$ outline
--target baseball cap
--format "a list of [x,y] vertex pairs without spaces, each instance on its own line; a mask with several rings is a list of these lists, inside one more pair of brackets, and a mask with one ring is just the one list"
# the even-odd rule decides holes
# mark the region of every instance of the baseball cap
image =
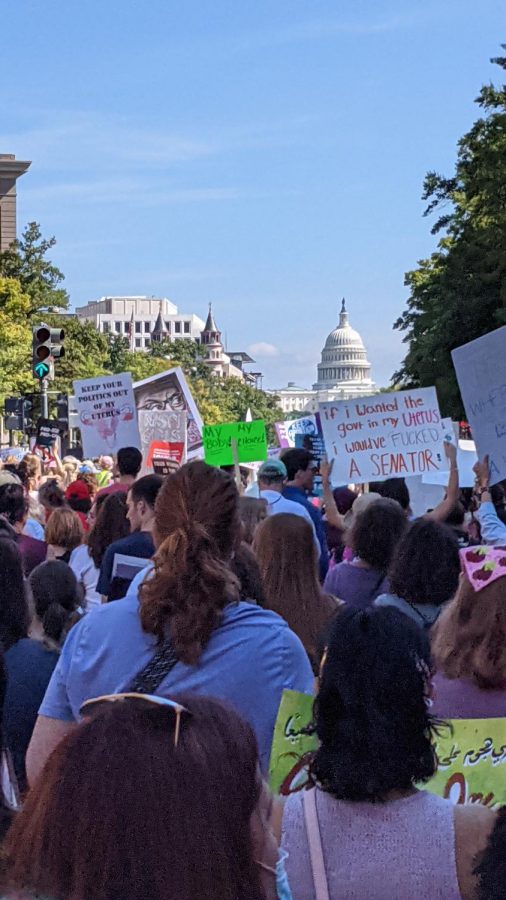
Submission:
[[76,480],[69,485],[65,491],[65,495],[66,499],[74,499],[78,500],[89,499],[90,495],[88,487],[85,482],[80,480]]
[[267,477],[278,477],[287,478],[287,470],[285,464],[279,459],[271,459],[263,462],[258,471],[258,478]]

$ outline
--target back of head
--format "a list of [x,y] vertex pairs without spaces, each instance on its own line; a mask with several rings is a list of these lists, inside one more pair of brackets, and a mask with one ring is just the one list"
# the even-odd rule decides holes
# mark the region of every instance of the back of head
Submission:
[[29,623],[29,614],[24,581],[22,559],[16,543],[11,539],[0,538],[0,641],[5,651],[21,638],[26,637]]
[[313,458],[312,454],[308,450],[301,448],[291,448],[283,451],[280,457],[285,466],[286,465],[288,481],[293,481],[298,471],[306,471]]
[[257,560],[249,544],[243,541],[235,551],[231,561],[231,567],[232,571],[238,578],[240,585],[240,599],[246,601],[253,602],[263,606],[265,605],[265,595],[263,587],[261,574]]
[[[8,850],[12,884],[46,897],[91,897],[97,900],[126,897],[130,900],[238,900],[262,900],[262,893],[252,851],[250,820],[260,794],[256,740],[250,726],[232,711],[215,700],[194,695],[175,697],[191,714],[183,715],[177,747],[175,743],[175,715],[168,707],[132,701],[106,704],[62,740],[47,762],[42,776],[32,789],[10,835]],[[89,842],[82,837],[93,835],[94,852],[89,853]],[[79,809],[79,828],[74,816]]]
[[388,498],[397,501],[404,511],[408,512],[410,505],[410,496],[408,487],[404,478],[391,478],[381,482],[371,483],[369,486],[370,491],[376,492],[385,498]]
[[316,730],[321,743],[312,765],[313,775],[323,788],[338,799],[361,801],[383,800],[391,791],[408,790],[417,782],[429,779],[436,771],[436,760],[431,742],[432,722],[427,706],[430,674],[430,653],[427,636],[417,625],[393,608],[373,608],[362,611],[348,609],[338,615],[332,628],[320,680],[320,690],[315,703]]
[[80,520],[76,513],[70,508],[57,508],[52,513],[46,526],[45,533],[45,539],[48,545],[63,547],[67,550],[73,550],[83,542],[84,538],[84,531]]
[[378,571],[386,574],[398,544],[407,527],[407,522],[405,514],[397,502],[389,499],[381,499],[369,504],[357,517],[351,531],[350,542],[355,554],[363,561]]
[[158,494],[163,484],[163,480],[162,476],[154,474],[149,474],[135,481],[130,489],[130,495],[133,502],[137,503],[143,499],[149,507],[154,508]]
[[390,587],[392,592],[409,603],[441,605],[453,597],[458,587],[460,568],[458,541],[454,532],[447,526],[425,517],[414,522],[409,528],[399,544],[389,572]]
[[120,475],[136,477],[138,474],[142,466],[142,453],[136,447],[127,447],[123,448],[120,448],[117,454],[117,466]]
[[199,460],[185,465],[164,481],[155,503],[155,574],[142,584],[140,613],[143,629],[162,638],[169,620],[173,645],[180,659],[191,664],[196,663],[214,628],[218,623],[224,606],[239,597],[239,584],[230,567],[232,554],[241,541],[237,489],[231,476]]
[[45,483],[40,486],[38,493],[40,503],[46,508],[51,510],[64,507],[66,504],[65,496],[64,492],[55,479],[48,479]]
[[[433,652],[438,671],[451,679],[465,678],[473,680],[480,689],[501,689],[506,682],[506,577],[500,577],[476,591],[467,577],[462,577],[456,595],[439,617],[433,630]],[[461,551],[462,554],[478,555],[481,548],[471,548]],[[503,555],[506,561],[506,548]]]
[[241,496],[239,499],[239,514],[243,528],[243,540],[248,544],[252,544],[257,526],[267,517],[267,505],[265,500],[246,496]]
[[90,555],[96,567],[100,568],[107,546],[127,536],[130,532],[130,524],[127,518],[127,504],[126,493],[119,491],[111,494],[103,494],[98,496],[96,500],[96,515],[95,522],[87,537],[87,542]]
[[8,483],[0,485],[0,515],[3,515],[12,526],[23,521],[27,514],[28,510],[28,502],[21,484]]
[[474,874],[478,876],[479,882],[479,900],[504,900],[504,893],[506,881],[506,807],[504,806],[498,811],[496,822],[485,850],[480,856]]
[[33,569],[29,577],[29,583],[34,603],[36,615],[42,624],[44,632],[49,638],[57,642],[61,640],[65,627],[71,620],[80,602],[80,595],[76,576],[68,565],[60,561],[46,561]]

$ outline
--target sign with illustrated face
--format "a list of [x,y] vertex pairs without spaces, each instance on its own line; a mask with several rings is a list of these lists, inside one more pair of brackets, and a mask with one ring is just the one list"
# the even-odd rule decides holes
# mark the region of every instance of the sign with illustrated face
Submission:
[[121,374],[74,381],[75,402],[82,441],[83,450],[85,457],[94,458],[104,454],[108,455],[117,452],[120,448],[130,446],[140,448],[140,439],[131,376],[129,372]]
[[444,450],[444,432],[435,389],[431,387],[376,395],[364,398],[320,404],[320,415],[328,459],[334,459],[332,478],[333,484],[361,483],[449,470]]

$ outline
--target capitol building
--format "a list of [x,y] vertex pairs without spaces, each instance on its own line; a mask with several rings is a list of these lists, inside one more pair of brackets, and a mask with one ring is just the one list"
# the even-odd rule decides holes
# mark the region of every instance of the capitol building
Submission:
[[271,392],[279,397],[281,407],[284,413],[298,412],[303,413],[310,413],[318,411],[319,402],[345,400],[367,396],[375,393],[377,389],[371,378],[371,366],[367,358],[367,353],[360,334],[351,327],[344,298],[343,298],[338,325],[328,336],[322,351],[321,360],[317,367],[317,380],[312,389],[305,389],[290,381],[286,387]]

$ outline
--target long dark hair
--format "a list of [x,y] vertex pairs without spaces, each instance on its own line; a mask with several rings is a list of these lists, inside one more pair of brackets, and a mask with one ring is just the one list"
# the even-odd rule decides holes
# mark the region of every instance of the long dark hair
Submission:
[[100,568],[106,549],[112,543],[130,534],[130,526],[127,516],[127,508],[126,493],[121,491],[106,495],[99,495],[96,500],[96,520],[87,538],[89,554],[97,568]]
[[7,841],[9,883],[15,888],[60,900],[110,900],[127,896],[131,900],[264,900],[254,859],[250,821],[259,798],[258,753],[254,732],[246,722],[218,701],[193,695],[175,698],[192,712],[182,723],[178,743],[174,745],[174,715],[164,707],[149,709],[128,702],[106,705],[63,739],[50,757],[17,818]]
[[140,592],[140,617],[144,630],[162,639],[169,621],[172,641],[178,658],[189,664],[195,664],[219,621],[224,605],[240,597],[239,581],[230,568],[231,556],[240,543],[241,532],[238,514],[238,491],[231,476],[199,460],[185,465],[165,481],[158,495],[155,506],[155,541],[157,545],[154,576],[143,583]]
[[318,577],[318,560],[313,530],[308,522],[300,516],[282,513],[268,518],[257,527],[253,545],[260,570],[266,599],[263,605],[283,617],[302,642],[316,671],[318,638],[338,611],[339,607],[337,601],[322,592]]
[[427,703],[431,665],[429,642],[426,633],[407,617],[393,608],[370,608],[363,611],[348,609],[338,616],[331,630],[315,710],[316,730],[321,743],[312,763],[312,774],[321,787],[338,799],[357,801],[384,800],[392,790],[407,790],[431,777],[438,766],[432,743],[433,732],[440,724],[430,716]]
[[33,569],[29,577],[29,582],[37,616],[42,624],[45,635],[58,644],[77,618],[75,614],[81,600],[78,583],[75,575],[71,568],[64,562],[56,560],[43,562]]
[[21,555],[15,542],[9,539],[0,538],[0,641],[5,652],[19,640],[27,636],[29,624],[29,612],[23,573],[23,568]]

